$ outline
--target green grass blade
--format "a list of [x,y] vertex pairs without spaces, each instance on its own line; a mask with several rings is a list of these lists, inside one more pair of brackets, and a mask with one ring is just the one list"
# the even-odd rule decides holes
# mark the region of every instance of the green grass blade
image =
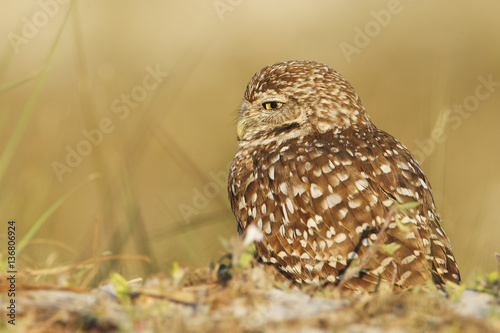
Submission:
[[37,220],[34,224],[24,236],[19,243],[17,247],[16,252],[17,256],[19,255],[29,242],[35,235],[38,231],[45,223],[52,214],[71,196],[79,190],[85,185],[89,182],[99,177],[97,174],[90,174],[86,180],[61,197],[48,208]]
[[0,87],[0,94],[11,89],[13,89],[21,85],[34,79],[38,76],[39,76],[41,72],[40,70],[36,70],[18,79],[11,82]]
[[43,67],[37,79],[33,90],[22,110],[20,117],[15,127],[12,135],[5,147],[3,152],[0,157],[0,179],[2,179],[14,153],[15,152],[28,124],[35,107],[35,105],[42,91],[48,75],[50,66],[54,58],[56,49],[73,8],[75,1],[73,0],[62,24],[46,59]]

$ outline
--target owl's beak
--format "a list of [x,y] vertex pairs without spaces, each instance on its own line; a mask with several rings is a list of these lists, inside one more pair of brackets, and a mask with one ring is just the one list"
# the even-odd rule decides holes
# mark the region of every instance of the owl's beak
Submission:
[[237,123],[237,134],[238,140],[241,140],[247,128],[247,127],[246,123],[244,119],[240,118]]

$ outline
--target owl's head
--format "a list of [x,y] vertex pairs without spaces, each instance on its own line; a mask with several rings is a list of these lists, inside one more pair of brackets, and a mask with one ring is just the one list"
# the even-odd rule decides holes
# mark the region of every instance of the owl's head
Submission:
[[240,141],[284,140],[313,133],[323,133],[333,130],[370,123],[359,97],[352,87],[341,74],[321,63],[310,61],[289,61],[274,64],[264,68],[253,76],[249,83],[245,92],[244,99],[238,119],[237,132]]

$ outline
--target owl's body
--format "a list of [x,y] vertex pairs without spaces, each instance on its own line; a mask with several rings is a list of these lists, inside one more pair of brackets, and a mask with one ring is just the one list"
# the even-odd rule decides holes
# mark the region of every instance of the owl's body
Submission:
[[[448,281],[460,283],[460,276],[448,239],[440,225],[440,217],[435,207],[429,182],[416,161],[406,148],[393,137],[375,127],[369,119],[355,91],[340,74],[320,63],[304,61],[293,61],[273,65],[265,68],[255,75],[248,85],[238,124],[239,150],[231,166],[228,186],[232,209],[236,217],[239,233],[243,235],[250,224],[254,224],[264,233],[263,241],[255,244],[262,262],[273,265],[296,284],[339,284],[346,269],[355,260],[363,263],[355,277],[343,282],[345,287],[357,290],[373,291],[381,284],[390,284],[402,289],[432,281],[439,284]],[[407,211],[390,212],[395,202],[402,204],[416,201],[422,204]],[[366,263],[360,260],[373,245],[380,247]],[[383,245],[391,245],[395,252],[384,250]]]

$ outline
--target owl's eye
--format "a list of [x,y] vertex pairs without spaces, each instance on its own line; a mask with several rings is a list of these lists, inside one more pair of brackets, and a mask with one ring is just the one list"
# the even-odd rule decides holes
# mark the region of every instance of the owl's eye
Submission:
[[285,103],[274,101],[270,101],[272,102],[266,102],[261,105],[267,110],[276,110],[281,108],[284,104]]

